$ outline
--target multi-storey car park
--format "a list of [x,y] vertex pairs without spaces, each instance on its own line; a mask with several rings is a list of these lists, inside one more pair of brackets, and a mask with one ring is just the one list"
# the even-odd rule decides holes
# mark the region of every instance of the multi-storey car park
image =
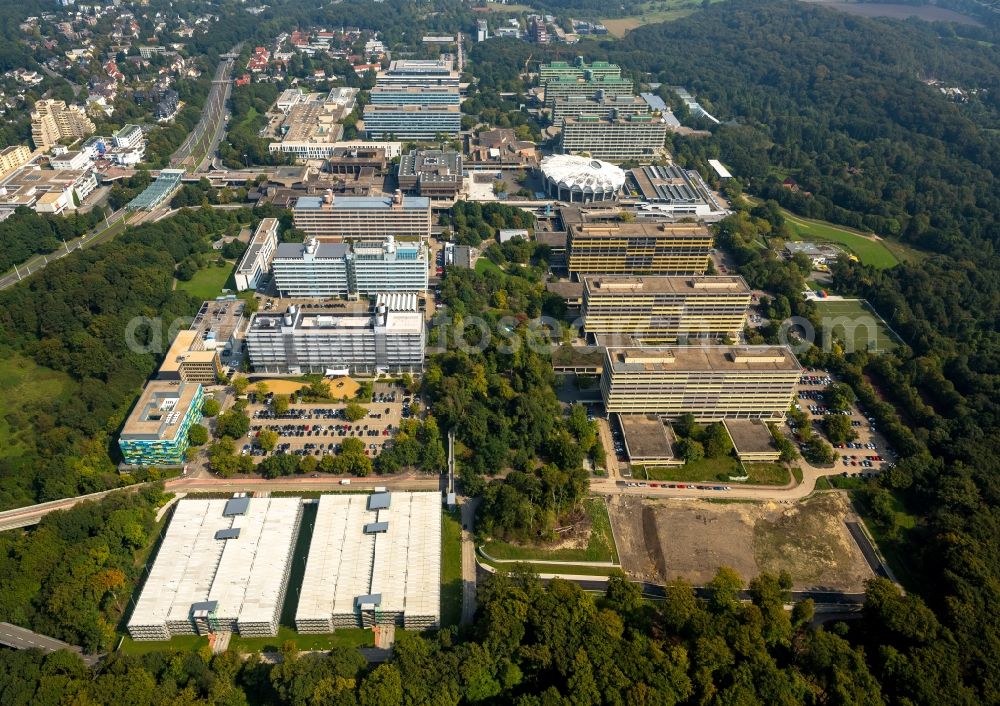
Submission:
[[275,636],[277,632],[299,529],[302,507],[300,498],[259,498],[235,497],[231,499],[183,499],[178,502],[154,563],[126,628],[134,640],[167,640],[174,636],[227,631],[253,636]]
[[257,313],[251,321],[245,337],[251,363],[255,371],[284,374],[324,373],[329,370],[344,370],[355,373],[396,372],[418,372],[422,369],[425,344],[424,319],[417,309],[416,296],[412,293],[404,305],[392,307],[377,301],[373,311],[344,308],[347,304],[325,306],[319,309],[301,309],[293,304],[284,314]]
[[427,629],[440,624],[441,520],[440,499],[438,493],[397,493],[377,492],[371,495],[325,495],[320,498],[295,617],[296,628],[301,633],[328,633],[340,628],[356,628],[398,623],[408,629]]
[[298,199],[293,209],[294,225],[304,231],[307,236],[331,242],[365,238],[372,239],[392,236],[398,240],[426,239],[430,237],[431,223],[431,202],[425,197],[396,195],[373,197],[336,196],[330,190],[323,196],[303,196]]
[[788,346],[702,346],[636,347],[610,346],[606,348],[601,380],[601,388],[605,409],[610,413],[658,414],[673,417],[689,413],[704,422],[730,418],[783,420],[791,404],[802,368]]
[[[572,222],[564,218],[567,229],[567,251],[568,269],[571,275],[596,274],[660,275],[703,275],[707,269],[713,240],[710,230],[703,224],[638,222],[630,223],[600,223]],[[565,215],[568,211],[564,209],[560,212]]]
[[584,329],[587,334],[611,336],[624,334],[648,344],[674,344],[683,339],[737,339],[743,328],[752,293],[743,278],[738,276],[644,277],[605,275],[603,276],[582,276]]

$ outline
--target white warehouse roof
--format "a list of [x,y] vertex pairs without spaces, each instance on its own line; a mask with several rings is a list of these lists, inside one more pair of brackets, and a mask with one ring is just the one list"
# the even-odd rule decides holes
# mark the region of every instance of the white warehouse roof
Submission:
[[559,154],[545,157],[540,164],[544,178],[564,189],[587,193],[616,193],[625,185],[626,173],[619,167],[604,161],[581,156]]

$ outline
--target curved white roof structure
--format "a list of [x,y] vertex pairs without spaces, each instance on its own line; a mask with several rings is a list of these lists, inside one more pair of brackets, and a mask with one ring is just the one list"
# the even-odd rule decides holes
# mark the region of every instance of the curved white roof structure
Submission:
[[544,158],[541,163],[541,170],[545,179],[556,188],[578,194],[592,195],[599,199],[613,197],[625,185],[626,175],[624,170],[610,163],[587,157],[568,155],[551,155]]

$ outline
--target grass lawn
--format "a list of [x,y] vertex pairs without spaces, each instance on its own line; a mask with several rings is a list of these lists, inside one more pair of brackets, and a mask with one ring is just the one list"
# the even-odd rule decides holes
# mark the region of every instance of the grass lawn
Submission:
[[[618,567],[607,567],[580,565],[556,565],[536,564],[528,562],[522,562],[536,574],[550,574],[557,573],[565,575],[606,576],[621,569]],[[510,571],[519,564],[508,563],[504,564],[498,564],[488,561],[480,555],[479,559],[481,563],[487,564],[501,571]]]
[[790,474],[788,468],[782,464],[778,463],[747,463],[745,466],[747,473],[750,477],[748,481],[743,481],[742,484],[750,484],[773,485],[783,486],[790,482]]
[[232,273],[235,261],[227,261],[227,266],[219,267],[213,262],[197,271],[190,281],[177,281],[177,289],[184,291],[201,300],[211,300],[221,295],[222,289],[226,287]]
[[457,625],[461,618],[463,592],[462,577],[462,557],[460,513],[456,511],[452,512],[445,511],[442,515],[442,550],[441,573],[441,621],[442,627]]
[[919,542],[920,529],[918,525],[916,516],[908,512],[899,496],[892,493],[893,507],[898,534],[893,538],[871,517],[865,503],[852,496],[853,504],[896,578],[908,591],[916,591],[922,587],[923,574],[916,562],[917,553],[913,551],[913,546]]
[[654,481],[703,482],[717,483],[716,482],[728,481],[729,476],[742,476],[743,472],[736,458],[731,456],[725,456],[718,458],[703,458],[679,467],[645,468],[638,473],[633,467],[633,474],[637,479],[644,475],[646,479]]
[[531,547],[496,541],[486,543],[483,548],[493,558],[503,560],[532,560],[618,562],[618,555],[612,532],[607,508],[602,498],[589,498],[583,502],[592,523],[590,537],[586,548],[547,549],[543,547]]
[[475,271],[480,274],[484,274],[488,271],[494,271],[501,274],[504,274],[502,269],[497,264],[485,257],[481,257],[476,261]]
[[133,655],[141,655],[159,651],[195,652],[209,644],[208,636],[186,635],[184,636],[177,636],[168,641],[135,641],[126,635],[118,650],[124,654]]
[[[0,395],[9,401],[16,401],[18,408],[28,403],[44,399],[51,399],[70,394],[76,386],[68,375],[37,365],[32,359],[10,350],[0,349]],[[4,415],[0,415],[0,458],[17,455],[23,451],[24,447],[15,437]]]
[[328,650],[338,647],[354,648],[359,647],[374,647],[374,634],[371,630],[361,629],[339,629],[329,634],[299,634],[290,626],[280,625],[277,637],[265,637],[245,638],[235,634],[231,638],[230,647],[240,652],[279,651],[283,643],[290,640],[294,642],[300,651],[311,650]]
[[687,16],[697,11],[701,6],[701,0],[651,0],[641,5],[641,11],[633,15],[623,17],[602,19],[601,23],[606,26],[610,35],[617,38],[623,37],[628,31],[644,25],[662,22],[673,21]]
[[842,245],[856,256],[864,263],[883,269],[896,265],[899,261],[882,240],[874,240],[857,231],[823,221],[804,218],[782,209],[782,213],[798,240],[835,242]]
[[[891,333],[881,317],[860,300],[832,301],[818,299],[815,303],[821,318],[822,334],[829,332],[832,336],[849,344],[853,344],[853,350],[891,351],[898,346],[898,342]],[[854,329],[849,333],[844,323],[837,323],[833,320],[844,317]]]

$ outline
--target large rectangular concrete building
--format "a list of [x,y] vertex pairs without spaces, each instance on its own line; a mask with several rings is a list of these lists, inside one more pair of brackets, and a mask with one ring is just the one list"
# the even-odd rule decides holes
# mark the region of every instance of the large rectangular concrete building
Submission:
[[673,344],[688,338],[717,339],[731,338],[736,340],[743,328],[748,307],[751,301],[751,291],[741,276],[644,277],[605,275],[582,277],[584,328],[586,333],[604,336],[627,335],[647,344]]
[[601,382],[601,389],[606,411],[614,413],[650,413],[673,417],[689,413],[703,422],[728,418],[782,420],[790,406],[802,368],[787,346],[725,346],[617,347],[606,347]]
[[584,223],[568,223],[567,248],[568,268],[570,275],[597,274],[659,275],[703,275],[707,270],[713,239],[710,230],[702,224],[637,222],[631,223]]
[[275,218],[264,218],[259,224],[234,274],[237,290],[243,291],[257,287],[269,269],[271,261],[278,244],[279,221]]
[[301,500],[297,498],[241,498],[228,499],[183,499],[178,502],[154,563],[126,628],[134,640],[167,640],[176,635],[204,634],[225,631],[254,636],[275,636],[277,632],[301,517]]
[[341,628],[372,627],[379,624],[398,624],[408,629],[427,629],[440,624],[441,525],[441,500],[438,493],[377,493],[372,495],[325,495],[320,498],[295,618],[297,630],[302,633],[326,633]]
[[591,115],[583,115],[575,118],[569,117],[562,119],[561,148],[564,153],[586,154],[592,157],[614,161],[650,161],[663,153],[666,137],[667,126],[658,115],[633,114],[623,117],[604,118]]
[[368,240],[352,243],[321,243],[313,239],[303,243],[284,243],[278,246],[273,262],[275,284],[280,296],[294,298],[319,298],[375,295],[380,292],[412,292],[426,290],[429,274],[426,247],[419,241],[396,242],[394,238],[388,237],[383,240]]
[[391,61],[389,68],[378,72],[376,76],[376,89],[434,88],[448,87],[457,89],[460,85],[460,73],[455,70],[453,61],[441,58],[432,60],[404,59]]
[[395,311],[385,307],[377,307],[372,313],[332,308],[303,310],[291,305],[284,314],[257,313],[252,319],[246,335],[246,343],[253,368],[258,372],[285,374],[325,373],[329,370],[348,371],[343,373],[418,372],[422,369],[425,345],[424,317],[416,310],[416,295],[410,295],[411,302],[406,311]]
[[431,228],[431,200],[425,197],[395,195],[380,197],[336,196],[331,191],[324,196],[303,196],[298,199],[293,209],[294,225],[304,231],[307,236],[334,242],[354,239],[395,237],[400,240],[429,238]]
[[402,104],[398,105],[380,104],[369,104],[364,108],[363,117],[366,136],[371,139],[420,140],[425,141],[436,140],[439,135],[454,137],[460,132],[462,114],[459,105],[425,104]]
[[610,76],[589,79],[581,79],[570,77],[554,78],[544,81],[544,106],[551,109],[559,99],[576,96],[580,97],[593,98],[599,95],[608,98],[633,95],[634,86],[631,80]]

